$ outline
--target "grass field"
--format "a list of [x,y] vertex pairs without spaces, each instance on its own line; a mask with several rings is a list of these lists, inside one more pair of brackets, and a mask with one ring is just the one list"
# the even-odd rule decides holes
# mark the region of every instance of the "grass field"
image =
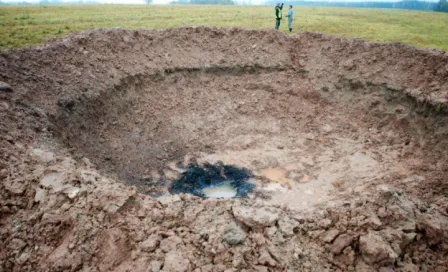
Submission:
[[[139,28],[156,29],[189,26],[239,27],[256,29],[263,28],[274,28],[274,7],[204,6],[167,6],[123,5],[101,5],[87,6],[50,6],[46,7],[34,6],[27,7],[13,6],[6,6],[0,7],[0,49],[9,49],[20,48],[37,45],[49,39],[70,33],[99,28],[112,28],[117,27],[135,29]],[[306,8],[296,7],[295,11],[294,34],[306,31],[315,31],[329,34],[375,41],[388,42],[400,41],[420,48],[434,48],[448,51],[448,14],[444,13],[370,9]],[[287,32],[286,19],[281,26],[283,32]]]

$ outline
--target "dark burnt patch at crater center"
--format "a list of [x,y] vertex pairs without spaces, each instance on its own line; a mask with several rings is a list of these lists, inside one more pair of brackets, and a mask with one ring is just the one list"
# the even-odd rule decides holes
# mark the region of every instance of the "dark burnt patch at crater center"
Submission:
[[[240,198],[245,197],[255,189],[255,185],[249,182],[249,179],[253,177],[253,175],[249,170],[230,165],[224,165],[220,163],[212,164],[207,163],[203,165],[189,165],[185,172],[182,173],[179,179],[173,181],[168,191],[172,194],[187,193],[198,196],[203,198],[212,197],[211,190],[216,191],[216,197],[221,197],[225,198],[234,197]],[[218,193],[223,189],[223,194]]]

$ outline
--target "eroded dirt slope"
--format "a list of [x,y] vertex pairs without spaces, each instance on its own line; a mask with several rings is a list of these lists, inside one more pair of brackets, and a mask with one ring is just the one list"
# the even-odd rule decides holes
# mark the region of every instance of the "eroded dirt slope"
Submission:
[[[446,271],[448,267],[448,179],[448,56],[441,52],[420,50],[399,44],[376,44],[309,33],[288,37],[273,31],[226,30],[205,28],[184,28],[160,31],[101,30],[70,35],[40,47],[0,54],[0,80],[11,85],[14,92],[0,92],[0,177],[1,181],[0,258],[2,271]],[[167,187],[177,174],[172,164],[191,160],[213,163],[219,161],[247,168],[259,177],[257,194],[243,200],[200,199],[189,195],[167,195]]]

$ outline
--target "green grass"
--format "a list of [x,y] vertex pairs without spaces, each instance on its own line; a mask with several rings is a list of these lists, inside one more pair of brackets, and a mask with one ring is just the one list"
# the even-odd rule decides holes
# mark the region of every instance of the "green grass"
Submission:
[[[12,6],[0,7],[0,49],[13,49],[37,45],[51,38],[62,36],[69,33],[98,28],[112,28],[117,27],[135,29],[157,29],[190,26],[240,27],[253,29],[268,28],[274,28],[274,7],[201,6],[161,6],[129,5],[101,5],[85,6],[50,6],[46,7],[34,6],[28,7]],[[295,12],[294,32],[314,31],[334,35],[383,42],[401,42],[423,48],[434,48],[448,51],[448,13],[366,9],[321,8],[304,8],[296,7]],[[281,25],[282,31],[286,33],[286,19]]]

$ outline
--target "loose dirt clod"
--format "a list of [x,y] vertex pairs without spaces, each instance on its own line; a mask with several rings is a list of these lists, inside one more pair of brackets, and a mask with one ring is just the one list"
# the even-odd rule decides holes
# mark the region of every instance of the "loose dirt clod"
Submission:
[[[14,86],[14,93],[0,92],[0,240],[0,271],[415,271],[448,271],[448,233],[448,55],[438,51],[421,50],[398,44],[376,44],[309,33],[288,37],[274,31],[251,31],[236,29],[183,28],[160,31],[99,30],[70,35],[37,48],[0,53],[0,79]],[[185,190],[173,191],[188,165],[209,165],[218,177],[230,176],[223,164],[247,170],[245,179],[256,188],[246,199],[202,199],[199,193],[185,194]]]

